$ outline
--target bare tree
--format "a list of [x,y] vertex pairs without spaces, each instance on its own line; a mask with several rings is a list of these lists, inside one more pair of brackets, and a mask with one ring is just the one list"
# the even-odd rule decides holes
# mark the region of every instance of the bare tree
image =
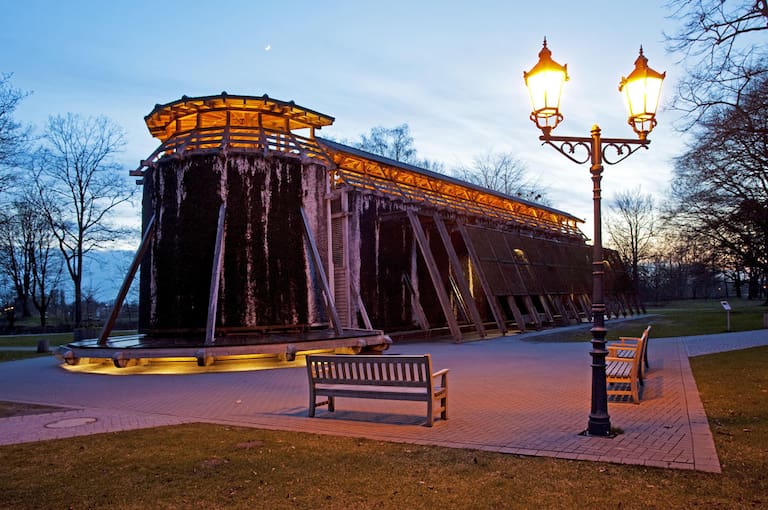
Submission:
[[17,203],[7,212],[3,211],[0,223],[0,252],[3,258],[2,271],[12,285],[15,296],[14,301],[21,306],[21,317],[31,317],[30,298],[33,279],[32,272],[31,250],[34,243],[35,232],[31,227],[34,221],[34,208],[26,207],[22,204]]
[[44,215],[37,207],[31,196],[22,194],[16,198],[0,228],[0,251],[3,257],[2,271],[12,283],[16,294],[16,302],[21,304],[23,317],[31,316],[31,304],[35,306],[40,316],[40,323],[43,328],[46,324],[46,314],[51,298],[51,291],[59,284],[61,273],[61,262],[55,255],[54,238]]
[[358,141],[344,142],[357,148],[400,162],[438,173],[442,173],[444,169],[443,163],[438,161],[418,158],[414,140],[410,133],[410,129],[407,122],[398,126],[387,128],[380,126],[372,128],[368,134],[362,134]]
[[55,240],[52,232],[48,228],[47,222],[43,223],[39,217],[35,223],[38,234],[31,248],[30,254],[32,275],[31,298],[33,303],[39,314],[40,324],[43,328],[47,326],[48,311],[56,296],[55,291],[60,283],[62,274],[62,267],[61,258],[56,255]]
[[676,159],[672,187],[671,209],[681,229],[691,236],[705,237],[715,241],[724,258],[732,260],[734,265],[741,268],[748,274],[750,282],[750,297],[755,297],[759,289],[759,282],[768,272],[768,76],[752,83],[746,91],[739,107],[720,107],[711,109],[702,121],[699,135],[684,154]]
[[524,199],[546,204],[548,201],[545,196],[546,191],[535,178],[531,178],[527,171],[525,164],[511,154],[502,152],[491,152],[474,158],[471,166],[460,166],[453,171],[454,175],[461,179],[507,195],[520,197]]
[[642,193],[640,187],[634,189],[619,192],[613,200],[609,202],[610,212],[605,222],[611,245],[617,251],[624,262],[631,270],[632,279],[636,290],[640,288],[640,276],[641,263],[649,258],[652,252],[652,244],[655,233],[655,220],[654,202],[651,195]]
[[44,136],[45,144],[35,156],[35,180],[37,187],[39,206],[44,213],[55,237],[74,287],[74,322],[76,327],[81,326],[83,293],[82,284],[84,256],[94,249],[107,246],[128,235],[129,231],[116,225],[112,217],[117,207],[133,198],[135,188],[129,186],[114,158],[124,145],[123,130],[107,118],[102,116],[85,118],[74,114],[50,117]]
[[413,138],[410,133],[409,124],[403,124],[392,128],[387,128],[380,126],[372,128],[368,134],[361,135],[359,141],[354,144],[354,146],[371,153],[380,155],[399,162],[410,163],[412,164],[416,162],[416,151]]
[[670,4],[675,18],[682,20],[681,30],[667,37],[668,48],[681,52],[688,71],[680,82],[673,107],[686,113],[684,129],[695,129],[697,136],[684,155],[676,160],[670,211],[682,235],[701,243],[705,240],[715,245],[715,253],[711,259],[719,262],[723,274],[732,274],[735,281],[740,281],[742,272],[748,277],[750,297],[756,297],[762,289],[760,283],[768,273],[768,146],[766,135],[768,131],[768,44],[768,2],[764,0],[672,0]]
[[30,130],[24,127],[14,119],[13,114],[20,103],[28,94],[12,87],[10,83],[11,74],[0,74],[0,193],[8,188],[13,176],[9,171],[10,167],[17,165],[26,151]]
[[754,80],[765,76],[768,71],[768,48],[764,35],[768,29],[768,1],[762,0],[671,0],[668,5],[672,11],[672,18],[681,20],[683,26],[675,33],[666,35],[668,48],[672,51],[682,53],[687,69],[678,85],[678,92],[673,103],[673,107],[686,113],[689,122],[684,127],[688,129],[705,116],[712,107],[724,106],[738,107],[746,91]]

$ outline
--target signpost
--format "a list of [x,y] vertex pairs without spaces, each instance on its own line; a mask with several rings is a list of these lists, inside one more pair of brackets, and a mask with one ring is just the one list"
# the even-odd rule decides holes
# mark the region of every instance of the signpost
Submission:
[[731,307],[728,301],[721,301],[721,305],[726,312],[727,316],[727,330],[729,333],[731,328],[730,325],[730,317]]

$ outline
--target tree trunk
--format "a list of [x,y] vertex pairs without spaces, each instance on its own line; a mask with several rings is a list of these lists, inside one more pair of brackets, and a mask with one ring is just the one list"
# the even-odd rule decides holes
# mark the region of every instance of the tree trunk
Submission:
[[80,328],[82,321],[82,294],[80,282],[79,280],[75,282],[75,293],[73,307],[74,305],[74,328]]

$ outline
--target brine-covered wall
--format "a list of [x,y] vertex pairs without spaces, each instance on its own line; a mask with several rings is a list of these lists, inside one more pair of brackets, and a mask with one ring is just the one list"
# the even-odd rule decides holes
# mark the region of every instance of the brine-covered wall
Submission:
[[140,299],[140,329],[145,332],[203,332],[206,322],[219,209],[226,202],[224,254],[218,309],[218,326],[226,328],[253,328],[310,324],[327,321],[305,245],[300,207],[304,207],[315,232],[324,231],[326,222],[324,203],[327,170],[321,165],[303,164],[299,158],[274,155],[263,157],[260,153],[195,155],[182,159],[161,159],[144,177],[143,215],[146,222],[154,213],[156,220],[155,234],[142,265]]
[[[523,297],[529,297],[540,313],[544,311],[542,300],[557,314],[557,303],[563,296],[579,304],[581,297],[591,294],[591,249],[579,238],[556,239],[495,224],[465,224],[468,238],[480,260],[480,268],[471,263],[467,244],[457,228],[457,218],[446,212],[437,213],[447,228],[452,249],[457,255],[462,274],[457,275],[436,225],[432,209],[422,208],[417,216],[427,239],[429,251],[440,278],[440,285],[451,299],[452,313],[461,324],[471,322],[466,303],[462,303],[456,283],[460,278],[467,282],[475,305],[484,322],[493,322],[493,315],[480,283],[478,271],[482,271],[489,283],[493,297],[508,314],[506,320],[516,320],[509,308],[508,299],[516,300],[529,321],[536,322],[524,308]],[[414,231],[406,211],[414,205],[376,195],[351,191],[349,195],[351,270],[353,281],[359,282],[360,294],[374,326],[389,331],[405,330],[420,326],[418,306],[430,327],[444,327],[446,319],[424,257],[416,241]],[[608,274],[607,288],[611,287],[612,277]],[[566,322],[574,317],[559,319]]]

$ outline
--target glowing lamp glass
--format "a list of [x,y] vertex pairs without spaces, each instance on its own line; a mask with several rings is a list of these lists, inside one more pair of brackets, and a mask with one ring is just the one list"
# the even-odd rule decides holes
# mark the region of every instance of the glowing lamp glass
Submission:
[[641,47],[639,56],[635,62],[635,69],[626,77],[622,77],[618,90],[623,94],[628,113],[628,122],[641,139],[645,139],[656,125],[655,115],[659,103],[661,88],[665,73],[660,73],[648,67],[647,59],[643,54]]
[[545,39],[543,47],[539,54],[539,62],[528,72],[524,72],[524,79],[529,92],[532,110],[530,118],[547,136],[564,118],[560,112],[560,101],[562,93],[563,85],[568,79],[567,72],[567,65],[561,65],[551,59],[551,52],[547,47]]

